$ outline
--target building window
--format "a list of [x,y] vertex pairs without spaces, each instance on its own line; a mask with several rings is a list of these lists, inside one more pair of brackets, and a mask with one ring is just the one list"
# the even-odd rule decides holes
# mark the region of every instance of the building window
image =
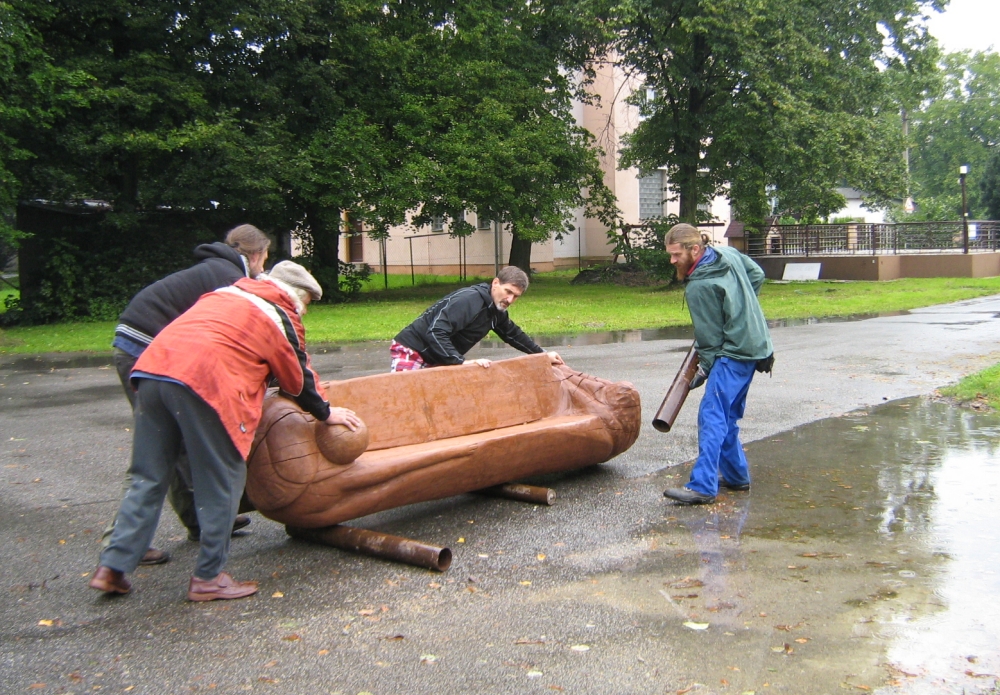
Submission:
[[645,219],[663,217],[664,181],[664,171],[656,170],[650,174],[638,179],[639,187],[639,219]]
[[431,224],[431,232],[444,232],[444,216],[433,216]]
[[492,227],[492,221],[482,216],[477,216],[477,230],[490,230]]

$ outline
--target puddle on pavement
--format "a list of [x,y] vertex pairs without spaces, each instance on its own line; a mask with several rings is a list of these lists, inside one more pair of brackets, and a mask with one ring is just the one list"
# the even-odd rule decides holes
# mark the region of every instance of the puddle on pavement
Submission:
[[[848,691],[911,695],[992,692],[1000,664],[1000,415],[976,413],[926,399],[907,399],[811,424],[746,446],[753,476],[752,493],[723,492],[713,507],[664,506],[662,519],[647,526],[637,540],[638,550],[620,561],[613,573],[595,566],[591,582],[561,588],[558,593],[634,615],[654,639],[662,640],[701,692],[831,693]],[[660,488],[684,483],[687,473],[663,470],[654,481]],[[580,556],[577,564],[588,565],[591,558]]]

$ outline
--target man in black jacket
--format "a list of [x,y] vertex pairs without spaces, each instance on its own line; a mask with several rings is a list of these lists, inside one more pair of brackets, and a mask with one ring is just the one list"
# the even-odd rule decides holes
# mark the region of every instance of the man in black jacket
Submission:
[[[390,347],[392,371],[407,371],[431,366],[460,365],[466,362],[464,355],[492,330],[505,342],[524,353],[532,354],[545,352],[508,317],[507,309],[528,288],[528,276],[514,265],[502,269],[492,283],[482,283],[455,291],[433,305],[412,323],[397,334]],[[563,364],[561,357],[555,352],[548,352],[552,364]],[[490,359],[480,359],[471,361],[483,367],[489,367]]]
[[[242,277],[255,277],[263,272],[270,242],[269,237],[252,225],[245,224],[234,228],[227,233],[225,242],[199,245],[193,254],[198,261],[194,266],[172,274],[148,286],[135,295],[121,315],[113,342],[115,367],[130,404],[135,407],[135,396],[129,380],[131,371],[139,357],[161,330],[192,306],[203,294],[231,285]],[[177,515],[187,528],[189,539],[199,541],[200,531],[194,504],[190,466],[185,452],[181,451],[176,462],[176,474],[168,493],[168,498]],[[140,564],[160,564],[170,559],[166,552],[150,547]],[[106,545],[114,528],[113,518],[102,535],[102,544]],[[233,530],[250,524],[249,516],[239,516]],[[128,491],[132,479],[126,474],[123,488]]]

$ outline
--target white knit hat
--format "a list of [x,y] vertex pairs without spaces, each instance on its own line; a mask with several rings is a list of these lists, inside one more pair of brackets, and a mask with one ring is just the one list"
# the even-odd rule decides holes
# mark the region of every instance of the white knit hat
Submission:
[[291,261],[281,261],[274,266],[268,274],[271,278],[276,279],[310,294],[313,300],[319,300],[322,296],[322,288],[312,275],[303,267]]

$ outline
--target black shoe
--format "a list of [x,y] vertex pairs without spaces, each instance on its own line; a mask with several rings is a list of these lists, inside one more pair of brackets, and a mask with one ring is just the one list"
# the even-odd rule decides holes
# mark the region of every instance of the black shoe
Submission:
[[698,504],[713,504],[717,497],[703,494],[683,487],[681,488],[669,488],[663,492],[665,497],[672,499],[683,504],[687,504],[691,505]]
[[[232,531],[233,533],[247,526],[251,523],[251,518],[247,515],[238,515],[235,519]],[[199,542],[200,540],[200,527],[193,527],[188,529],[188,541]]]
[[733,491],[749,491],[750,487],[750,483],[738,484],[734,484],[730,483],[723,478],[720,478],[719,482],[719,486]]
[[139,565],[147,566],[163,564],[169,561],[170,557],[168,552],[150,547],[146,552],[141,560],[140,559]]

